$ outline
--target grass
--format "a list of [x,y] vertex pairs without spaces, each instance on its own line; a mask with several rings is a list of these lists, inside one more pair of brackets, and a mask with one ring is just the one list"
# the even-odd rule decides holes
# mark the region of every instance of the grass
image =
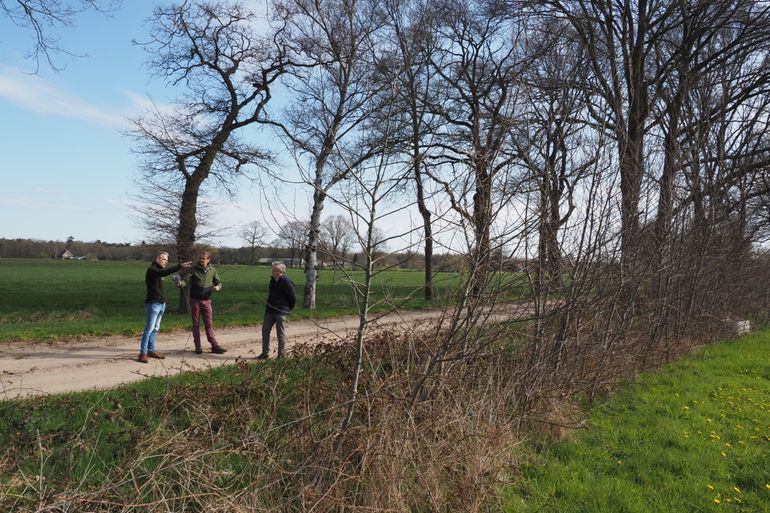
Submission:
[[[89,336],[124,335],[139,335],[144,323],[144,276],[148,262],[73,261],[2,259],[0,263],[4,272],[5,294],[0,306],[0,342],[14,340],[48,341]],[[232,265],[216,265],[223,283],[223,291],[215,296],[215,322],[218,327],[252,325],[260,320],[271,272],[269,268]],[[434,278],[436,299],[431,305],[423,299],[421,289],[424,277],[421,272],[387,271],[377,277],[373,299],[381,310],[397,303],[402,309],[417,309],[444,304],[450,300],[459,282],[458,274],[438,273]],[[304,272],[291,268],[287,274],[295,282],[298,295],[298,306],[293,312],[295,316],[322,318],[356,313],[356,303],[352,288],[344,277],[331,271],[321,271],[317,295],[317,309],[312,312],[302,307],[302,294],[304,286]],[[176,290],[168,280],[166,286],[169,305],[161,330],[183,329],[189,326],[188,315],[176,315],[172,311],[178,303]],[[523,291],[523,287],[509,287],[510,297]]]
[[[217,440],[211,440],[220,448],[237,447],[248,435],[242,431],[245,425],[260,433],[263,423],[289,424],[297,417],[300,398],[296,392],[301,381],[311,378],[320,388],[325,381],[335,388],[340,378],[334,371],[316,366],[311,359],[299,358],[257,365],[228,366],[197,373],[186,373],[167,378],[151,378],[138,383],[107,391],[93,391],[31,399],[0,402],[0,511],[27,511],[36,500],[54,500],[57,495],[67,491],[86,493],[114,479],[116,469],[134,468],[138,472],[152,473],[158,466],[166,463],[169,455],[162,453],[177,442],[181,449],[193,452],[201,447],[197,440],[180,439],[180,435],[210,439],[215,432]],[[223,451],[221,458],[213,457],[209,463],[227,475],[241,473],[250,462],[232,452]],[[285,440],[277,438],[264,443],[284,444]],[[318,409],[327,406],[319,400]]]
[[657,372],[648,373],[607,401],[596,405],[589,412],[590,428],[569,440],[555,443],[533,457],[523,468],[519,483],[506,491],[506,513],[560,512],[589,513],[706,512],[751,512],[770,511],[770,330],[736,341],[703,348],[697,354]]

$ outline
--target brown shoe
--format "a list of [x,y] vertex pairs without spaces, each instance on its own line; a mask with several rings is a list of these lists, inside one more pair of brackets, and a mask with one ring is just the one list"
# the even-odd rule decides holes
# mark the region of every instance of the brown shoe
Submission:
[[212,345],[211,352],[214,354],[223,354],[227,352],[227,349],[221,346],[217,345],[213,346]]
[[158,359],[165,359],[165,356],[159,353],[152,351],[151,351],[147,353],[147,355],[148,357]]
[[148,363],[148,359],[147,354],[141,353],[140,353],[138,357],[137,361],[141,363]]

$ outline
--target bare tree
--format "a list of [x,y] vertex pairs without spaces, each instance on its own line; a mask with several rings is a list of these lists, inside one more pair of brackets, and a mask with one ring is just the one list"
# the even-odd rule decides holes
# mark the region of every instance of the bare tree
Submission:
[[52,70],[60,71],[64,68],[54,62],[55,56],[60,55],[72,56],[73,54],[61,46],[59,37],[56,31],[62,28],[74,26],[76,17],[82,12],[91,10],[105,14],[113,12],[122,4],[121,0],[0,0],[0,11],[14,26],[32,31],[34,43],[27,56],[35,62],[37,72],[39,68],[41,58],[45,59]]
[[304,252],[306,241],[306,236],[309,223],[305,221],[293,220],[281,225],[278,230],[278,238],[275,242],[280,246],[289,248],[291,262],[289,266],[293,268],[297,265],[297,261],[301,262],[301,256]]
[[[166,246],[174,246],[179,229],[179,211],[181,206],[183,185],[182,181],[172,179],[164,181],[165,175],[148,176],[144,175],[134,180],[136,191],[130,195],[133,201],[131,214],[135,222],[145,233],[146,239],[152,242]],[[196,241],[203,241],[218,236],[223,230],[215,226],[215,219],[214,210],[210,202],[205,198],[200,198],[197,205],[196,216]]]
[[433,297],[433,254],[434,240],[432,219],[433,214],[427,204],[426,177],[425,169],[429,164],[428,156],[431,133],[439,129],[440,118],[429,108],[432,82],[436,72],[429,59],[436,41],[433,29],[433,10],[421,2],[406,0],[389,0],[385,5],[393,63],[383,69],[387,82],[399,84],[397,88],[399,108],[396,115],[401,118],[397,128],[398,140],[393,142],[399,150],[408,156],[412,171],[416,197],[416,205],[423,222],[424,265],[425,269],[424,298],[430,301]]
[[564,264],[561,243],[565,228],[577,208],[579,185],[593,169],[602,151],[601,134],[592,129],[584,100],[584,91],[579,85],[584,82],[587,68],[580,46],[563,35],[571,29],[564,21],[545,18],[531,28],[535,36],[529,39],[532,48],[527,51],[540,57],[524,74],[526,102],[522,109],[522,118],[514,129],[514,141],[531,185],[537,234],[537,252],[532,281],[534,308],[533,334],[538,338],[548,336],[541,321],[549,314],[549,303],[552,296],[561,298],[563,302],[556,328],[552,332],[554,347],[553,362],[558,365],[561,353],[561,343],[565,338],[570,319],[572,296],[562,277],[568,269]]
[[[284,43],[307,68],[296,68],[287,85],[295,101],[286,111],[286,123],[282,130],[299,163],[307,158],[307,169],[300,165],[303,182],[312,187],[313,195],[306,245],[304,307],[315,309],[317,257],[322,212],[330,189],[347,177],[349,166],[341,163],[339,153],[355,138],[357,129],[368,115],[367,106],[373,93],[371,76],[372,64],[371,35],[380,25],[377,2],[370,0],[324,0],[320,1],[298,0],[276,0],[275,7],[279,17],[287,26]],[[361,160],[365,155],[354,160]]]
[[656,49],[680,21],[674,12],[676,2],[656,2],[645,0],[634,2],[606,2],[602,0],[572,1],[549,1],[535,2],[546,8],[545,16],[559,15],[573,26],[575,35],[586,53],[586,62],[591,71],[588,85],[594,94],[591,111],[599,125],[606,128],[616,141],[619,166],[621,198],[621,232],[623,252],[623,275],[627,277],[633,274],[631,267],[638,262],[638,249],[640,229],[640,205],[645,166],[645,141],[651,129],[650,112],[659,92],[655,87],[657,80],[669,72],[670,61],[661,62],[662,67],[655,67],[650,60]]
[[[390,102],[390,109],[382,118],[383,123],[372,124],[367,128],[377,134],[373,138],[383,141],[381,152],[349,169],[349,183],[333,200],[346,211],[355,232],[362,257],[353,266],[357,273],[347,273],[345,280],[352,288],[357,305],[358,321],[355,342],[356,346],[355,357],[351,371],[349,399],[346,413],[341,422],[342,432],[348,427],[357,403],[360,377],[364,364],[364,346],[369,326],[373,320],[370,316],[370,311],[375,305],[371,296],[376,275],[388,268],[377,265],[384,260],[389,243],[409,233],[410,229],[388,235],[381,229],[380,224],[404,206],[394,206],[393,199],[399,192],[407,175],[399,166],[391,166],[388,160],[390,154],[391,136],[394,102]],[[392,310],[399,306],[391,305]]]
[[250,247],[250,265],[254,266],[255,262],[256,247],[263,242],[264,238],[267,234],[267,231],[263,225],[258,221],[254,221],[244,226],[240,232],[241,239]]
[[532,60],[522,53],[522,43],[519,39],[523,30],[521,20],[506,15],[499,4],[481,5],[453,0],[439,2],[437,29],[439,41],[429,60],[440,80],[434,80],[428,108],[444,121],[435,146],[441,152],[433,157],[455,172],[449,180],[430,175],[443,186],[453,208],[472,229],[471,272],[474,283],[470,293],[477,296],[483,292],[490,268],[491,232],[496,212],[506,201],[504,195],[511,193],[500,184],[513,182],[504,176],[518,156],[511,146],[511,130],[516,114],[516,95],[521,74]]
[[259,37],[254,31],[256,16],[238,4],[212,4],[200,2],[185,2],[178,5],[156,8],[153,19],[154,31],[148,47],[151,68],[171,85],[182,89],[182,97],[171,114],[158,109],[150,116],[135,121],[133,133],[138,145],[136,151],[144,157],[143,172],[145,177],[159,183],[162,176],[180,183],[181,196],[178,230],[176,235],[177,257],[191,259],[196,238],[198,200],[205,183],[211,178],[224,192],[232,192],[237,180],[248,173],[249,168],[264,166],[272,158],[268,151],[248,143],[240,133],[249,127],[266,123],[266,107],[271,97],[271,87],[287,67],[282,47],[272,40]]
[[340,215],[329,216],[322,224],[320,234],[321,246],[325,255],[341,265],[345,262],[356,238],[356,234],[353,226],[349,219]]

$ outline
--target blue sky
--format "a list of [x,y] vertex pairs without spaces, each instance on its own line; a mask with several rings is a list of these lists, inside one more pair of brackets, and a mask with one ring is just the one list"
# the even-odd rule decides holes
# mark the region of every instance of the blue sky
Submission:
[[[132,195],[138,160],[131,150],[132,140],[124,134],[130,117],[140,115],[150,99],[161,104],[167,101],[170,93],[162,83],[152,80],[145,64],[146,52],[131,41],[146,39],[148,28],[146,21],[156,3],[144,0],[128,0],[110,17],[85,12],[77,17],[75,27],[56,30],[63,48],[82,57],[55,56],[56,64],[66,68],[56,73],[43,61],[35,75],[36,63],[25,56],[33,45],[32,32],[14,27],[4,16],[0,16],[0,171],[4,193],[0,195],[1,237],[64,240],[70,235],[82,241],[137,242],[147,238],[132,216]],[[215,241],[225,245],[241,245],[237,232],[239,226],[254,220],[264,220],[256,191],[246,183],[234,202],[217,197],[217,225],[233,228],[230,235]]]
[[[133,215],[138,159],[131,151],[133,142],[125,133],[129,126],[129,119],[142,113],[151,100],[161,107],[173,97],[173,91],[153,78],[146,64],[146,52],[131,41],[146,41],[149,28],[147,20],[157,2],[148,0],[124,0],[121,8],[108,17],[92,12],[81,13],[75,20],[76,27],[56,30],[62,48],[81,56],[54,55],[56,65],[65,69],[56,73],[43,60],[36,74],[36,62],[26,56],[33,44],[33,35],[29,30],[17,28],[0,14],[0,176],[4,192],[0,196],[1,238],[26,238],[63,241],[72,235],[76,240],[137,243],[150,238]],[[238,233],[243,226],[255,220],[262,222],[269,230],[266,243],[275,239],[277,222],[282,219],[309,219],[310,189],[306,186],[268,181],[262,184],[242,183],[237,198],[212,197],[215,227],[226,230],[221,237],[204,241],[215,245],[240,246],[244,244]],[[399,234],[416,222],[416,215],[409,209],[400,209],[397,216],[387,218],[386,225],[397,225]],[[323,216],[345,213],[328,200]],[[292,174],[291,159],[285,158],[280,171],[284,177]],[[262,0],[247,1],[257,13],[265,7]]]

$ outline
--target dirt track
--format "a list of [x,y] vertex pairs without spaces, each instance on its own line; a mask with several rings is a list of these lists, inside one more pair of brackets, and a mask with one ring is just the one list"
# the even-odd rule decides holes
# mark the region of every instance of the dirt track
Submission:
[[[169,376],[180,372],[234,363],[240,359],[253,360],[261,351],[261,337],[258,331],[261,325],[257,324],[253,327],[217,329],[218,342],[229,350],[225,355],[215,355],[207,352],[209,348],[204,336],[204,354],[196,355],[193,351],[192,337],[189,331],[161,332],[158,336],[156,348],[168,358],[161,360],[150,359],[148,365],[136,362],[140,337],[108,337],[84,341],[52,344],[21,342],[0,345],[0,400],[92,389],[105,389],[152,376]],[[316,322],[306,320],[290,320],[287,329],[287,344],[289,348],[295,343],[315,343],[325,340],[332,340],[356,328],[358,321],[354,316]],[[414,323],[439,317],[441,312],[412,311],[391,315],[379,320],[371,329],[377,329],[384,325],[405,329],[413,329]],[[276,343],[274,332],[271,340],[274,352]]]

